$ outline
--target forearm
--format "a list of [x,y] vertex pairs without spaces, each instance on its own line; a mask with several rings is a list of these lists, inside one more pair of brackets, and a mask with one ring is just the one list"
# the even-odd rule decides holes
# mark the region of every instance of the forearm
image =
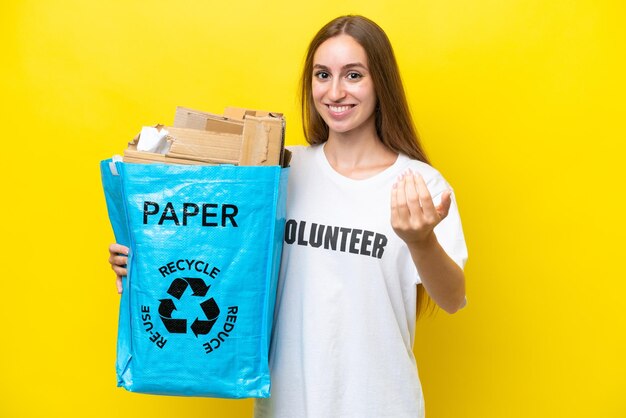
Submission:
[[440,245],[434,233],[431,233],[428,239],[422,242],[408,244],[409,249],[414,263],[421,279],[422,284],[429,295],[437,304],[440,307],[449,313],[454,313],[464,305],[465,299],[465,280],[463,270],[451,259]]

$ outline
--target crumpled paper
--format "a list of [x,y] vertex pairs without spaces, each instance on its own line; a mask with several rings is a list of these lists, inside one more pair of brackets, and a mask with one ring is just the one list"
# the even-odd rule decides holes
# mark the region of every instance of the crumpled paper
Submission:
[[171,143],[167,139],[169,132],[159,126],[155,127],[143,127],[139,136],[137,144],[137,150],[141,151],[165,154],[169,151]]

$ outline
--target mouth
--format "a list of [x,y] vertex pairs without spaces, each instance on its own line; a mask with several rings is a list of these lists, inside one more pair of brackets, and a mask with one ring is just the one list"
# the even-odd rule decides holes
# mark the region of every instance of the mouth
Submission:
[[356,105],[326,105],[329,110],[332,114],[339,115],[341,115],[347,112],[355,106]]

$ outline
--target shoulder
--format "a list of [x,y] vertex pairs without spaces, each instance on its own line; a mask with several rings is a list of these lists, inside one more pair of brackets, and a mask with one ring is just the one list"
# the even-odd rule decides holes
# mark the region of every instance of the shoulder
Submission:
[[295,156],[306,155],[304,154],[311,153],[317,146],[315,145],[311,146],[307,145],[291,145],[284,147],[287,149]]
[[291,145],[286,147],[292,154],[290,166],[296,166],[296,167],[312,159],[318,146]]

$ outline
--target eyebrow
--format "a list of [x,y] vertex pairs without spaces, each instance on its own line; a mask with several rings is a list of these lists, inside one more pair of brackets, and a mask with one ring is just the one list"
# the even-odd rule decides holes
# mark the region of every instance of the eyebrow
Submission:
[[[368,70],[366,66],[360,63],[356,62],[357,63],[349,63],[343,66],[342,69],[343,70],[358,67],[362,68],[366,70]],[[326,66],[321,64],[314,64],[313,68],[328,70],[330,68]]]

